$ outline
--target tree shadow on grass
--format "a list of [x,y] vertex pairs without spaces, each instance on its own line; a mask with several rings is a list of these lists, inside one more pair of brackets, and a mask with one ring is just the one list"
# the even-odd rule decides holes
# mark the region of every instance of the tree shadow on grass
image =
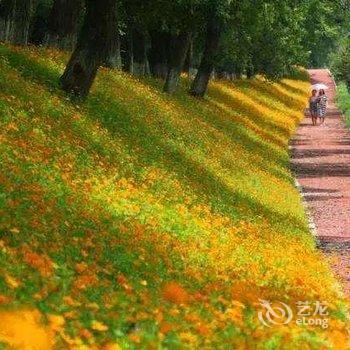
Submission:
[[[247,85],[247,87],[241,90],[242,93],[246,93],[245,90],[249,89],[250,92],[255,92],[248,95],[253,100],[267,108],[268,108],[273,111],[279,113],[284,113],[287,111],[286,110],[290,113],[294,114],[296,110],[295,109],[291,109],[285,104],[283,100],[278,100],[281,106],[269,104],[263,99],[270,99],[270,100],[275,98],[265,89],[259,89],[256,84],[254,85]],[[282,128],[281,132],[282,136],[283,134],[289,137],[290,135],[288,131],[283,128]],[[300,121],[299,120],[294,123],[296,124]],[[296,120],[293,117],[294,121]]]
[[282,86],[284,89],[289,90],[293,93],[296,94],[305,94],[305,90],[300,89],[293,86],[284,81],[280,81],[278,84]]
[[[264,93],[274,97],[274,98],[278,100],[287,106],[288,108],[297,113],[301,113],[299,108],[295,106],[295,102],[293,98],[288,94],[282,91],[272,83],[267,86],[268,85],[265,86],[259,83],[259,81],[255,80],[251,80],[251,82],[252,86],[256,86],[256,88],[263,91]],[[291,115],[293,116],[290,116],[297,122],[299,121],[299,117]]]
[[[219,175],[183,150],[174,145],[172,131],[166,125],[167,121],[158,120],[157,123],[161,123],[158,128],[148,122],[147,118],[143,118],[134,115],[133,110],[129,109],[127,104],[123,104],[114,97],[102,93],[97,90],[89,98],[84,107],[92,120],[99,120],[112,136],[121,138],[124,143],[136,156],[140,165],[148,165],[157,164],[171,172],[175,171],[182,180],[190,185],[201,197],[205,196],[216,210],[238,220],[243,217],[249,220],[261,220],[268,219],[274,226],[278,226],[286,231],[291,230],[295,232],[295,228],[306,230],[306,225],[300,218],[278,212],[255,200],[248,195],[228,186]],[[8,59],[11,66],[19,71],[25,78],[45,85],[54,91],[58,87],[57,83],[59,72],[27,58],[19,53],[15,53]],[[273,159],[278,155],[271,154],[270,149],[264,150],[265,144],[251,138],[246,129],[241,125],[235,125],[231,123],[227,131],[227,125],[219,121],[213,112],[210,117],[215,120],[214,127],[228,134],[227,136],[239,143],[249,151],[262,153],[266,159]],[[136,96],[141,110],[143,102],[141,96]],[[129,94],[135,92],[125,90]]]
[[[285,137],[289,137],[289,133],[287,129],[279,125],[273,121],[263,116],[258,108],[253,105],[255,101],[259,104],[261,104],[260,101],[255,100],[240,90],[239,92],[244,94],[248,99],[252,100],[252,104],[247,104],[240,100],[235,98],[228,93],[217,89],[211,89],[209,97],[215,101],[223,102],[221,101],[227,101],[226,105],[233,110],[243,114],[248,117],[250,121],[257,125],[261,130],[265,130],[266,134],[271,134],[271,137],[273,137],[273,131]],[[269,109],[269,106],[265,105],[263,106]],[[266,131],[267,130],[271,130],[271,132]]]
[[43,85],[53,91],[58,91],[60,86],[59,82],[59,78],[61,73],[59,68],[55,69],[53,68],[38,62],[34,59],[32,59],[27,55],[23,52],[16,51],[4,45],[0,45],[0,56],[5,57],[10,66],[15,69],[21,74],[24,79],[32,81]]
[[[185,99],[180,93],[171,96],[172,101],[176,101],[182,109],[187,110],[191,113],[196,113],[199,109],[205,115],[209,113],[209,122],[212,122],[212,116],[216,116],[221,113],[217,110],[224,110],[226,117],[234,116],[249,117],[247,119],[256,127],[252,128],[249,124],[244,126],[256,133],[257,128],[258,128],[266,134],[269,134],[272,139],[275,133],[287,138],[290,136],[288,129],[268,119],[261,116],[261,112],[256,110],[254,103],[261,104],[264,108],[279,112],[286,110],[268,104],[264,100],[257,97],[262,94],[262,91],[250,85],[249,81],[242,80],[237,83],[224,82],[226,88],[233,89],[238,89],[239,93],[244,94],[252,103],[245,103],[234,98],[230,94],[220,90],[217,87],[209,86],[207,97],[201,100],[201,105],[198,104],[198,99],[186,95]],[[142,82],[153,87],[157,92],[162,92],[162,85],[159,80],[149,79],[144,79]],[[187,78],[182,78],[181,83],[182,89],[186,92],[190,85]],[[245,91],[248,87],[252,91],[256,91],[256,94],[249,94]],[[232,119],[226,118],[229,122],[232,123]],[[272,98],[267,93],[263,95]],[[220,105],[226,108],[218,107]],[[220,118],[221,120],[225,120],[225,118]],[[274,130],[270,133],[268,130]],[[265,146],[269,147],[269,143]]]
[[220,110],[228,115],[232,116],[232,122],[237,122],[244,125],[246,128],[251,130],[257,137],[268,141],[266,147],[270,148],[271,144],[279,148],[284,149],[285,147],[285,141],[275,135],[279,133],[277,131],[273,132],[260,127],[255,123],[253,118],[247,117],[247,115],[243,115],[237,112],[237,110],[231,110],[229,106],[223,104],[215,100],[210,99],[210,102],[214,104]]
[[[214,99],[212,95],[202,102],[202,106],[203,116],[209,124],[215,126],[220,132],[228,132],[228,136],[232,139],[236,141],[238,128],[245,129],[256,135],[256,138],[250,137],[250,142],[244,144],[252,144],[253,148],[257,147],[259,148],[263,147],[269,155],[273,154],[277,157],[273,159],[277,161],[282,160],[279,153],[281,153],[275,148],[283,148],[284,146],[280,139],[279,139],[266,129],[260,125],[259,121],[260,117],[251,112],[244,113],[243,108],[239,110],[236,105],[221,103],[220,99]],[[193,106],[187,101],[181,106],[193,113],[199,110],[197,104]],[[265,153],[260,148],[259,153]],[[271,161],[271,156],[266,157]],[[263,141],[268,139],[270,142]],[[272,146],[273,143],[275,147]]]
[[[263,129],[253,128],[254,122],[253,120],[250,125],[244,121],[236,123],[234,115],[238,117],[231,106],[225,107],[219,106],[210,98],[199,101],[186,95],[180,94],[170,97],[159,92],[155,98],[161,97],[163,102],[175,105],[180,115],[186,115],[190,118],[197,118],[199,124],[208,123],[208,135],[213,127],[218,132],[242,147],[252,155],[256,155],[262,161],[256,161],[255,165],[277,177],[289,182],[293,181],[289,173],[278,170],[278,168],[287,167],[289,163],[288,154],[285,149],[285,145],[274,146],[272,142],[265,142],[270,137],[275,140],[272,136]],[[138,104],[144,99],[143,95],[134,90],[130,87],[129,94],[137,96]],[[161,111],[158,118],[162,118]],[[245,119],[241,115],[239,119]],[[251,119],[255,119],[252,114]],[[155,109],[151,112],[155,113]],[[193,123],[197,122],[193,119]],[[123,87],[124,91],[127,88]]]
[[[199,108],[202,111],[201,116],[207,124],[216,129],[221,133],[224,133],[231,139],[238,143],[248,151],[253,154],[258,152],[266,161],[260,164],[261,167],[267,169],[274,175],[279,178],[283,178],[284,180],[291,181],[290,176],[281,172],[275,167],[270,167],[271,162],[275,162],[276,166],[287,165],[288,160],[284,154],[276,151],[269,143],[263,142],[258,138],[253,138],[242,125],[233,122],[229,119],[223,120],[212,102],[203,100],[200,105],[196,99],[190,99],[187,95],[185,99],[181,97],[174,100],[182,110],[195,115]],[[43,62],[39,63],[22,52],[14,51],[4,46],[0,49],[6,57],[11,66],[17,70],[25,78],[44,85],[48,87],[51,92],[57,92],[60,96],[65,95],[59,88],[58,80],[60,73],[59,69],[54,69]],[[129,123],[124,123],[122,127],[127,128]],[[132,96],[135,92],[130,89],[130,93]],[[255,115],[251,114],[251,119],[254,119]],[[156,83],[158,89],[160,89],[160,85]],[[165,99],[169,97],[162,95]],[[138,104],[141,100],[141,95]]]
[[[284,152],[280,152],[271,146],[268,142],[264,142],[257,137],[253,138],[242,125],[233,122],[229,118],[225,120],[221,118],[217,108],[210,102],[204,100],[199,104],[196,99],[190,99],[187,95],[185,99],[181,96],[175,96],[175,100],[171,96],[172,102],[176,102],[178,106],[187,113],[191,113],[195,116],[199,109],[201,112],[201,118],[210,126],[214,128],[239,144],[252,154],[258,153],[265,161],[261,165],[262,168],[271,168],[268,164],[275,163],[277,167],[281,165],[286,166],[289,160]],[[14,51],[4,46],[1,46],[1,53],[5,55],[11,67],[15,69],[27,80],[42,84],[51,91],[63,96],[66,94],[59,89],[59,77],[61,73],[58,69],[54,69],[50,66],[45,64],[45,62],[39,63],[22,52]],[[280,177],[282,176],[285,180],[290,181],[290,177],[285,175],[278,171],[273,170],[274,175]],[[128,129],[132,127],[130,121],[122,123],[121,127]],[[135,94],[131,87],[123,86],[123,90],[128,89],[131,97]],[[168,121],[164,120],[164,125],[160,124],[156,127],[163,128]],[[140,105],[143,96],[139,96],[138,103]],[[123,121],[119,118],[115,118],[116,123]],[[162,98],[167,99],[168,95],[163,95]],[[251,118],[254,119],[255,115],[251,114]],[[95,95],[91,94],[90,100]],[[102,109],[106,106],[98,106]],[[133,132],[138,131],[134,127]],[[73,101],[74,105],[78,101]],[[107,104],[111,102],[108,99]],[[160,89],[160,84],[157,88]]]
[[[141,118],[134,118],[126,106],[122,106],[116,101],[111,101],[107,96],[97,95],[95,100],[92,96],[93,105],[87,106],[91,117],[103,122],[105,114],[107,121],[105,125],[111,133],[120,138],[130,147],[139,150],[134,154],[138,159],[138,163],[146,165],[155,164],[160,165],[169,171],[174,172],[180,177],[182,181],[190,185],[200,197],[206,197],[214,209],[229,216],[234,219],[239,220],[243,218],[258,221],[268,219],[274,226],[278,226],[284,229],[289,228],[292,230],[296,228],[302,230],[306,229],[305,223],[298,218],[291,215],[284,215],[274,210],[255,200],[242,192],[229,187],[218,174],[211,169],[205,166],[199,159],[195,159],[182,149],[168,142],[168,135],[164,134],[160,135],[155,128]],[[113,125],[110,124],[108,115],[113,111],[119,110],[118,114],[124,118],[124,122],[118,121]],[[95,111],[98,104],[105,107],[104,114],[96,116]],[[128,130],[119,127],[126,122],[132,124]],[[132,133],[132,129],[139,130],[138,134]]]

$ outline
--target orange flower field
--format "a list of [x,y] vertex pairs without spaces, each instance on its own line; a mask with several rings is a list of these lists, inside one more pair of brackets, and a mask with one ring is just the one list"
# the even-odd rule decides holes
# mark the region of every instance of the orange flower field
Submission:
[[[272,84],[260,78],[230,82],[212,81],[207,98],[201,100],[187,96],[188,80],[183,76],[181,91],[172,96],[161,93],[161,83],[152,79],[139,80],[124,73],[102,69],[85,104],[70,99],[58,89],[58,80],[67,58],[65,54],[51,49],[0,46],[0,349],[181,349],[347,349],[349,344],[347,304],[324,256],[317,249],[309,229],[303,206],[289,167],[288,143],[303,114],[310,85],[304,74]],[[325,302],[328,306],[328,328],[292,323],[267,327],[259,321],[260,300],[285,303],[294,308],[298,301]]]

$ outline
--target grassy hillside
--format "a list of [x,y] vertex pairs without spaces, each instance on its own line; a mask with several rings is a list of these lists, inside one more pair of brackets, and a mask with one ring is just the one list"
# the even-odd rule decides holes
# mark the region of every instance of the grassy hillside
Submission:
[[[187,80],[183,81],[183,90],[173,97],[165,95],[156,81],[139,81],[122,72],[101,71],[91,95],[84,104],[69,99],[58,88],[58,80],[66,60],[65,55],[56,51],[33,48],[22,49],[0,46],[0,295],[1,318],[0,339],[17,345],[26,337],[32,337],[38,348],[50,348],[53,337],[58,348],[85,349],[207,349],[280,349],[343,348],[346,341],[345,323],[338,290],[328,266],[316,248],[307,228],[307,221],[289,169],[288,141],[302,115],[309,85],[308,81],[287,79],[275,85],[260,80],[212,83],[206,100],[193,99],[186,94]],[[268,328],[261,325],[257,317],[260,299],[283,301],[293,306],[296,301],[329,301],[330,328],[301,327],[294,324]],[[34,328],[39,317],[43,324],[39,330]],[[32,327],[28,335],[17,330]]]

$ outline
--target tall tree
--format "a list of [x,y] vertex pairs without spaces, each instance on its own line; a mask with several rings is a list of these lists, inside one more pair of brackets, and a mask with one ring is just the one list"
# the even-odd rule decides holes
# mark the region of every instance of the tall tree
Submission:
[[164,91],[170,93],[175,92],[178,86],[180,77],[186,58],[190,43],[191,38],[191,34],[188,32],[183,32],[185,33],[180,33],[172,38],[168,68],[166,79],[164,86]]
[[307,1],[281,0],[255,0],[254,2],[244,1],[236,2],[231,12],[221,38],[217,62],[215,66],[215,70],[223,70],[229,73],[233,72],[238,77],[244,72],[247,78],[252,78],[257,74],[263,75],[271,80],[278,79],[292,71],[295,65],[306,65],[308,57],[308,53],[302,42],[305,34],[304,25],[305,12]]
[[121,20],[124,26],[124,34],[122,38],[122,47],[123,69],[137,76],[142,76],[149,75],[150,69],[148,58],[149,41],[148,26],[149,22],[152,21],[153,17],[149,12],[151,6],[157,0],[121,0]]
[[208,14],[207,26],[205,40],[205,46],[203,54],[199,68],[190,90],[190,94],[194,96],[200,97],[204,96],[212,73],[215,65],[216,55],[218,50],[220,37],[222,28],[222,24],[220,22],[217,18],[213,17]]
[[44,40],[44,44],[69,50],[73,49],[76,43],[78,32],[78,27],[79,21],[83,8],[83,0],[54,0],[48,19],[48,31]]
[[350,40],[348,34],[339,41],[338,46],[334,53],[332,54],[331,59],[331,68],[334,75],[337,80],[345,82],[347,87],[348,91],[350,91]]
[[349,5],[346,6],[346,0],[341,0],[337,1],[331,0],[310,0],[305,5],[304,22],[302,26],[305,30],[305,34],[303,44],[306,51],[310,52],[309,63],[309,67],[324,67],[328,65],[329,54],[336,49],[337,40],[340,36],[340,30],[342,25],[342,21],[341,17],[349,12]]
[[337,4],[340,4],[338,8],[341,19],[341,28],[337,31],[341,34],[337,37],[336,47],[329,56],[330,60],[330,67],[334,76],[335,76],[336,80],[345,82],[348,90],[350,93],[350,40],[349,36],[350,24],[350,0],[344,0]]
[[0,2],[0,41],[5,41],[10,42],[16,44],[27,44],[28,42],[30,25],[34,9],[34,0],[4,0]]
[[196,29],[196,16],[194,15],[196,6],[195,1],[190,0],[188,1],[177,0],[172,2],[167,6],[163,6],[164,15],[167,20],[162,25],[169,31],[170,35],[167,65],[167,73],[164,88],[164,92],[172,93],[176,91],[178,87],[181,74],[183,70],[191,42],[192,34]]
[[276,0],[272,1],[262,1],[257,16],[256,24],[251,28],[252,44],[251,53],[252,51],[252,65],[256,73],[262,74],[271,79],[278,79],[289,73],[295,65],[305,65],[307,62],[308,54],[304,49],[302,45],[302,41],[304,33],[303,26],[304,10],[303,5],[293,0]]
[[198,0],[177,0],[173,1],[165,0],[124,0],[123,7],[125,30],[125,34],[123,40],[124,69],[138,76],[146,75],[150,73],[157,77],[165,79],[164,91],[173,92],[176,90],[188,49],[191,35],[190,27],[196,25],[190,20],[194,18],[192,9],[193,5]]
[[139,27],[136,23],[130,27],[130,35],[132,42],[132,54],[133,60],[132,69],[131,73],[137,76],[144,76],[149,75],[150,72],[147,52],[148,50],[148,35],[146,27]]
[[29,40],[31,44],[39,45],[43,44],[45,36],[47,35],[48,29],[47,23],[52,4],[51,0],[36,0],[35,13],[34,11],[33,19],[31,24]]
[[154,77],[164,79],[166,78],[168,69],[168,64],[170,48],[171,37],[170,32],[158,29],[154,29],[150,31],[150,48],[148,53],[151,73]]
[[117,17],[117,0],[85,0],[86,6],[86,12],[82,29],[75,49],[61,78],[61,85],[64,90],[78,97],[85,98],[88,94],[95,78],[97,72],[100,65],[104,64],[109,54],[113,49],[116,44],[115,36]]

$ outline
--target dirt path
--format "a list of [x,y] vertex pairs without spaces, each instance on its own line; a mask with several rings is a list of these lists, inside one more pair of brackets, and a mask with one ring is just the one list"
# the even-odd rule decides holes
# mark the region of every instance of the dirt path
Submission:
[[302,122],[292,143],[293,151],[293,165],[303,192],[315,225],[320,246],[327,254],[335,254],[338,258],[333,267],[336,274],[342,282],[346,293],[350,297],[350,132],[345,125],[340,111],[336,107],[334,103],[335,91],[335,86],[332,78],[327,70],[309,70],[312,83],[323,83],[331,87],[327,92],[330,102],[325,124],[321,126],[312,126],[310,119],[307,115]]

